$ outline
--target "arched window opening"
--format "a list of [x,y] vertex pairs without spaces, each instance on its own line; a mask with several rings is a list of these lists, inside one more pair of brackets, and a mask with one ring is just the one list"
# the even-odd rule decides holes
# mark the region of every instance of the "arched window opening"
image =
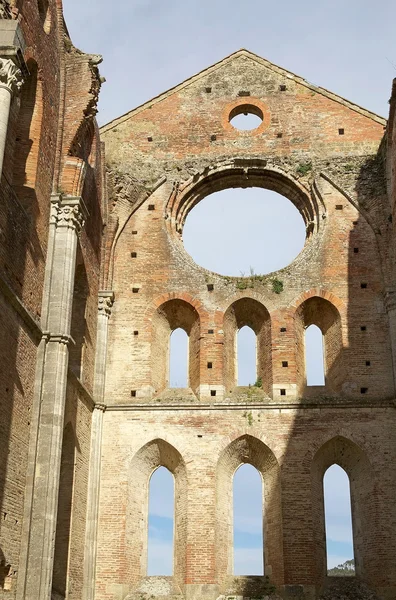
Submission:
[[20,108],[16,135],[13,184],[22,203],[29,203],[32,199],[36,182],[36,178],[39,156],[39,150],[43,109],[42,88],[41,82],[38,77],[38,69],[37,64],[33,61],[28,61],[29,77],[22,87],[20,98]]
[[181,299],[171,299],[159,306],[152,319],[152,333],[153,337],[151,357],[151,377],[152,385],[156,394],[167,393],[168,388],[179,388],[196,393],[200,384],[200,347],[201,343],[199,314],[191,304]]
[[246,112],[239,113],[234,116],[231,114],[230,122],[235,129],[243,131],[250,131],[255,129],[259,127],[263,121],[263,115],[255,114],[251,112],[246,111]]
[[254,385],[257,381],[257,340],[255,332],[249,326],[244,326],[239,331],[237,337],[237,360],[238,386],[243,386]]
[[349,478],[346,472],[337,464],[333,464],[326,472],[323,479],[324,493],[325,515],[326,544],[327,560],[327,573],[331,576],[348,576],[355,575],[354,547],[353,539],[350,486]]
[[224,314],[224,354],[225,376],[227,389],[231,394],[236,386],[254,385],[257,393],[266,395],[270,394],[272,387],[271,340],[271,321],[268,311],[261,303],[254,299],[246,297],[238,300],[231,304]]
[[264,575],[264,567],[263,512],[263,483],[261,475],[256,468],[249,464],[240,465],[234,475],[233,484],[233,536],[234,558],[234,575]]
[[170,340],[169,371],[169,387],[174,388],[187,388],[189,384],[188,381],[188,354],[189,338],[186,332],[182,328],[177,328],[171,333]]
[[150,479],[149,490],[148,533],[148,551],[147,576],[155,575],[168,576],[173,575],[174,533],[174,477],[166,467],[160,467],[153,472]]
[[329,394],[343,394],[343,386],[348,370],[347,361],[348,357],[344,354],[344,348],[341,315],[335,304],[319,296],[312,296],[300,304],[295,314],[295,327],[297,346],[296,360],[298,393],[302,396],[306,394],[313,396],[320,391],[314,388],[324,386]]
[[305,331],[305,348],[306,374],[307,386],[325,386],[325,374],[324,351],[323,334],[320,328],[315,325],[310,325]]

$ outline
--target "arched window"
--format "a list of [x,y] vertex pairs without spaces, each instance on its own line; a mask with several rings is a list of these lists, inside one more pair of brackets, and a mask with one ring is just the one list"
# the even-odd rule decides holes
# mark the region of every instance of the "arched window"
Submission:
[[295,315],[295,327],[297,346],[296,350],[297,384],[298,394],[303,396],[307,393],[311,395],[317,393],[314,386],[326,386],[326,392],[340,394],[343,390],[343,385],[348,368],[347,361],[344,351],[341,316],[335,305],[329,301],[319,296],[312,296],[299,305]]
[[158,395],[168,388],[189,388],[196,394],[200,383],[200,346],[201,342],[200,329],[200,321],[198,313],[192,305],[182,299],[173,299],[161,304],[153,316],[152,323],[151,370],[151,380],[155,391]]
[[189,341],[187,333],[182,328],[177,328],[171,333],[170,340],[169,372],[169,387],[174,388],[184,388],[188,387],[188,349]]
[[323,479],[324,493],[325,515],[326,544],[327,558],[327,570],[329,575],[355,575],[353,535],[351,505],[350,484],[348,475],[340,466],[333,464],[326,472]]
[[317,325],[310,325],[305,331],[305,349],[306,371],[307,386],[325,386],[324,348],[322,331]]
[[157,575],[168,576],[173,575],[174,533],[174,478],[167,468],[163,467],[158,467],[153,473],[150,479],[149,492],[148,533],[148,552],[147,575]]
[[256,343],[257,345],[256,335],[250,327],[244,326],[239,331],[237,337],[237,362],[238,386],[254,385],[257,379],[257,354]]
[[272,387],[271,321],[268,311],[261,303],[253,298],[241,298],[230,305],[224,314],[224,358],[225,380],[228,392],[232,392],[235,386],[257,385],[257,392],[260,387],[264,394],[270,394]]
[[256,468],[249,464],[240,465],[234,475],[233,484],[233,525],[234,559],[234,575],[264,575],[263,552],[264,547],[263,542],[263,483],[261,475]]
[[38,69],[37,64],[33,61],[28,61],[29,77],[22,87],[20,98],[20,108],[16,135],[13,183],[19,198],[25,206],[25,208],[29,208],[33,198],[36,179],[39,156],[39,150],[43,109],[42,87],[41,82],[38,76]]

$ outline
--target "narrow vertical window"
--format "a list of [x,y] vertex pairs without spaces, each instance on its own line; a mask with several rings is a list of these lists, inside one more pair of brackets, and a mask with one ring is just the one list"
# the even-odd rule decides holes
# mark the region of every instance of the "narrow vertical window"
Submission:
[[233,532],[234,554],[234,575],[264,575],[263,509],[263,482],[260,474],[251,464],[244,464],[235,472],[233,482]]
[[312,325],[305,330],[305,350],[306,372],[307,386],[325,386],[325,381],[324,354],[323,335],[319,327]]
[[148,533],[148,561],[147,576],[156,575],[169,576],[173,575],[174,533],[174,479],[172,474],[164,467],[159,467],[152,475],[150,479],[149,492]]
[[327,559],[327,571],[329,576],[350,576],[355,574],[354,553],[351,506],[350,485],[347,473],[338,465],[334,464],[325,473],[323,482],[324,488],[325,518]]
[[246,326],[239,329],[237,340],[237,374],[238,372],[237,382],[238,386],[243,386],[254,385],[257,378],[257,361],[256,340],[256,336],[253,330],[250,327]]
[[169,374],[169,387],[174,388],[184,388],[188,387],[188,347],[189,339],[187,334],[183,329],[179,328],[171,332],[170,343]]

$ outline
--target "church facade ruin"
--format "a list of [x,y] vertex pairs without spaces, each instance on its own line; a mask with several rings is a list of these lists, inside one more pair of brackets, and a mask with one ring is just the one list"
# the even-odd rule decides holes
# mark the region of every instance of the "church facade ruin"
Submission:
[[[0,193],[0,399],[0,598],[18,600],[148,600],[154,598],[205,600],[277,597],[315,600],[348,589],[351,598],[396,599],[396,235],[396,79],[393,85],[388,121],[243,49],[99,129],[96,120],[101,56],[82,53],[72,45],[58,0],[0,0],[0,159],[2,166]],[[265,276],[225,277],[199,267],[183,248],[183,226],[189,212],[209,193],[232,188],[260,187],[278,192],[295,204],[306,224],[305,248],[288,267]],[[260,472],[264,485],[264,577],[233,575],[232,482],[237,467],[248,462]],[[333,463],[343,467],[350,479],[356,577],[343,581],[327,576],[323,475]],[[174,475],[175,495],[173,577],[149,577],[147,571],[149,477],[162,465]],[[257,338],[257,387],[237,386],[236,335],[247,324]],[[322,330],[325,352],[325,386],[307,386],[304,333],[311,324]],[[170,334],[179,327],[188,334],[188,388],[171,388],[169,380]],[[232,127],[232,117],[246,112],[260,117],[261,124],[250,132]]]

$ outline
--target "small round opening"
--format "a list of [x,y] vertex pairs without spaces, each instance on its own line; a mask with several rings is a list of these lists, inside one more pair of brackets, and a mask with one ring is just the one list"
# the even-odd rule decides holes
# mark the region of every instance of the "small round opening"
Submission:
[[236,107],[232,110],[229,116],[229,122],[235,129],[243,131],[247,131],[256,129],[260,126],[264,119],[263,111],[259,107],[249,104],[244,104]]
[[239,277],[243,276],[262,275],[281,269],[291,263],[304,247],[306,238],[306,229],[304,221],[299,211],[290,200],[276,192],[262,188],[252,187],[227,189],[211,194],[199,202],[188,215],[183,232],[183,240],[185,248],[197,264],[211,271],[226,275]]

